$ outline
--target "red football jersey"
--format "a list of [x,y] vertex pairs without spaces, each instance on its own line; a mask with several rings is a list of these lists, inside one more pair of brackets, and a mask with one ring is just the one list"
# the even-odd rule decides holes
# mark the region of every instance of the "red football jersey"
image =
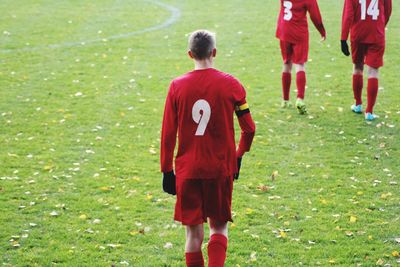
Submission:
[[307,17],[307,12],[309,12],[311,20],[320,33],[324,38],[326,34],[323,24],[322,19],[318,5],[316,0],[281,0],[281,7],[280,12],[278,18],[277,26],[276,37],[283,41],[291,43],[300,43],[306,41],[308,42],[309,36]]
[[[161,145],[161,172],[167,172],[173,170],[173,156],[178,132],[178,149],[175,161],[175,171],[178,179],[208,179],[232,176],[237,170],[237,160],[234,130],[233,113],[241,106],[246,108],[246,93],[239,81],[232,76],[212,68],[200,70],[195,70],[173,80],[170,86],[166,101],[162,128]],[[243,142],[242,138],[239,150],[249,151],[255,128],[249,112],[246,119],[250,119],[250,129],[246,129],[241,125],[243,138],[243,131],[250,132],[251,139],[247,138],[247,142]]]
[[347,40],[350,32],[352,42],[369,43],[371,44],[376,43],[385,43],[385,27],[389,20],[392,10],[392,0],[345,0],[342,21],[342,29],[341,40]]

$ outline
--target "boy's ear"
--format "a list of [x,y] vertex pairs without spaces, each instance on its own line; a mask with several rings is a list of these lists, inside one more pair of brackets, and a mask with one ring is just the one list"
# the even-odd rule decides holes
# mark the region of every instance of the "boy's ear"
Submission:
[[191,59],[195,59],[194,58],[193,54],[191,50],[188,50],[188,55]]
[[214,47],[212,51],[212,56],[215,57],[216,57],[217,51],[216,47],[215,49]]

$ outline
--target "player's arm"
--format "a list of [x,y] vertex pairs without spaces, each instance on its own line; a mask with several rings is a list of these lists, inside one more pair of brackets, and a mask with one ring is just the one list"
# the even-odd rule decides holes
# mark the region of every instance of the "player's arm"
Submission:
[[354,13],[355,13],[352,0],[345,0],[343,9],[342,18],[342,23],[341,40],[347,40],[349,35],[350,31],[354,18]]
[[385,0],[384,4],[385,8],[385,25],[387,25],[391,16],[392,10],[392,0]]
[[235,112],[237,116],[241,130],[241,135],[237,151],[237,157],[240,158],[247,152],[250,151],[251,145],[254,137],[255,131],[255,124],[252,118],[249,107],[245,99],[242,101],[236,107],[236,108]]
[[351,0],[345,0],[344,5],[342,17],[342,21],[341,42],[341,49],[344,55],[348,56],[350,55],[349,48],[347,42],[347,41],[354,18],[354,10],[353,1]]
[[175,104],[173,97],[173,82],[171,85],[166,99],[162,126],[161,143],[161,151],[160,155],[161,171],[163,174],[163,190],[168,193],[174,195],[176,194],[175,181],[175,175],[173,169],[173,160],[175,147],[176,143],[178,124],[177,118],[177,114]]
[[237,164],[238,172],[236,173],[234,178],[237,179],[239,178],[239,174],[243,155],[250,150],[253,140],[255,132],[255,124],[252,118],[249,107],[245,99],[236,105],[235,110],[239,123],[241,130],[241,134],[239,143],[238,148],[236,153],[237,157]]
[[323,24],[322,18],[318,4],[316,0],[310,0],[308,4],[308,10],[310,14],[310,17],[314,25],[319,32],[322,38],[325,39],[326,37],[326,32],[325,28]]

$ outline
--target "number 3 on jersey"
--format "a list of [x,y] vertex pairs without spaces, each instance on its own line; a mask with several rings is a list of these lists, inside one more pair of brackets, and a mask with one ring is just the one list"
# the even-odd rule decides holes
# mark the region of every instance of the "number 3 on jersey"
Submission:
[[203,136],[205,132],[207,126],[210,119],[211,113],[211,108],[209,104],[206,100],[202,99],[201,99],[197,101],[196,101],[192,109],[192,117],[195,122],[198,126],[196,131],[195,136]]
[[283,6],[285,7],[284,12],[284,20],[289,21],[290,21],[293,16],[293,14],[291,10],[293,6],[292,2],[288,1],[283,1]]
[[367,5],[366,0],[359,0],[359,2],[361,6],[361,20],[366,20],[366,15],[368,15],[372,17],[372,20],[377,20],[380,13],[379,8],[379,0],[371,0],[370,4],[369,5],[367,10]]

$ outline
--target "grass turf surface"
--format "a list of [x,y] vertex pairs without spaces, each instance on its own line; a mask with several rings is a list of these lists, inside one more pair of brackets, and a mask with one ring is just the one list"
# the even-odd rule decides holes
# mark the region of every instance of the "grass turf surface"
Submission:
[[[308,266],[323,265],[352,266],[397,265],[400,232],[399,181],[399,150],[400,96],[397,79],[400,60],[398,38],[399,2],[395,1],[393,16],[388,28],[385,64],[381,71],[380,89],[376,111],[382,118],[368,125],[361,116],[348,111],[352,101],[350,59],[342,56],[339,49],[339,37],[342,1],[319,0],[320,7],[328,33],[328,40],[321,44],[316,30],[310,25],[310,60],[307,65],[308,83],[306,94],[309,116],[299,116],[294,109],[283,110],[279,108],[281,92],[280,79],[281,60],[278,43],[274,36],[278,4],[255,1],[164,1],[180,10],[181,16],[176,23],[166,28],[125,38],[109,40],[109,36],[138,31],[161,24],[171,16],[169,11],[151,1],[98,1],[94,2],[70,1],[4,1],[0,3],[3,14],[0,20],[0,261],[4,266],[109,266],[113,264],[120,266],[183,266],[184,229],[172,221],[174,198],[162,193],[159,169],[159,139],[164,100],[169,81],[194,67],[186,55],[187,34],[196,28],[206,28],[217,32],[218,48],[216,67],[237,76],[246,86],[253,116],[257,123],[257,133],[251,153],[245,156],[240,180],[235,183],[233,200],[234,222],[230,227],[227,266]],[[69,45],[94,40],[85,45]],[[272,182],[271,173],[277,177]]]

